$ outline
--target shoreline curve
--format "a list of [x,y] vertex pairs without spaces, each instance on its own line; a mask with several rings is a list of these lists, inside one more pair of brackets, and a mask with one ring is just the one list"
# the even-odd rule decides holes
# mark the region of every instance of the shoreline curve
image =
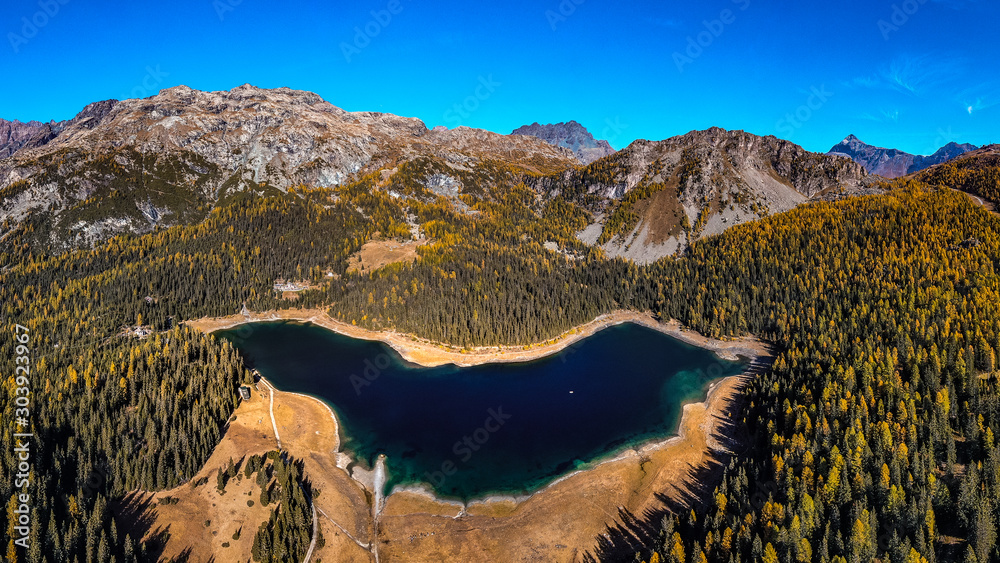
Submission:
[[[311,323],[346,336],[385,343],[394,349],[407,361],[426,367],[450,364],[466,367],[490,363],[506,363],[532,361],[557,353],[610,326],[631,322],[666,334],[690,345],[710,350],[723,360],[736,360],[741,355],[750,361],[749,371],[755,363],[773,357],[771,345],[752,336],[729,340],[712,339],[685,327],[679,321],[659,322],[649,313],[622,310],[604,314],[549,341],[527,346],[480,347],[465,351],[398,332],[375,332],[333,319],[322,309],[287,309],[261,313],[250,313],[217,318],[204,318],[184,323],[202,332],[209,333],[255,322],[288,321]],[[455,519],[474,507],[488,509],[493,504],[513,504],[515,508],[578,476],[596,471],[604,466],[642,458],[653,453],[681,447],[690,440],[687,431],[693,409],[703,409],[705,419],[714,420],[727,416],[725,412],[751,376],[746,372],[710,382],[703,400],[683,403],[676,431],[669,436],[633,445],[586,463],[584,467],[559,476],[540,488],[526,494],[496,494],[465,500],[439,496],[425,483],[397,484],[383,499],[386,504],[394,497],[414,494],[438,506],[461,509]],[[351,479],[372,493],[376,492],[369,471],[355,472],[347,468],[359,463],[352,453],[343,450],[342,426],[334,410],[321,398],[313,395],[282,390],[262,376],[261,380],[279,396],[283,394],[298,396],[319,402],[333,419],[337,437],[335,449],[338,467],[347,472]],[[725,451],[715,440],[712,432],[706,432],[706,453],[717,453]],[[715,395],[722,389],[729,390],[728,396],[720,399]]]
[[688,344],[712,351],[723,360],[736,360],[741,355],[751,360],[772,355],[771,346],[751,335],[729,340],[712,339],[686,327],[679,321],[672,319],[664,323],[655,319],[651,313],[628,310],[618,310],[603,314],[588,322],[568,330],[550,340],[521,346],[493,346],[461,348],[395,331],[374,331],[334,319],[321,309],[296,309],[292,308],[256,313],[250,312],[222,317],[207,317],[182,323],[192,328],[208,333],[259,322],[294,321],[313,324],[352,338],[382,342],[395,350],[405,361],[425,367],[434,367],[450,364],[460,367],[468,367],[491,363],[516,363],[536,360],[559,352],[605,328],[627,322],[638,324],[665,334]]

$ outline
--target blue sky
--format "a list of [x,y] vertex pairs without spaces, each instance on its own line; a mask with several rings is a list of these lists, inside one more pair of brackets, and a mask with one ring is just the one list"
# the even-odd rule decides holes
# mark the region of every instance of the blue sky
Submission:
[[507,133],[524,123],[577,120],[619,149],[637,138],[660,139],[713,126],[787,138],[811,150],[824,152],[851,132],[870,143],[926,155],[950,140],[983,144],[1000,141],[1000,42],[995,40],[1000,4],[989,0],[851,0],[797,3],[757,0],[618,2],[591,0],[420,2],[411,0],[287,1],[279,8],[263,0],[177,0],[169,2],[62,0],[6,0],[0,7],[0,72],[6,82],[0,90],[0,118],[25,120],[69,119],[89,102],[110,98],[143,97],[181,83],[201,90],[227,90],[242,84],[312,90],[344,109],[380,111],[421,118],[429,125],[465,125]]

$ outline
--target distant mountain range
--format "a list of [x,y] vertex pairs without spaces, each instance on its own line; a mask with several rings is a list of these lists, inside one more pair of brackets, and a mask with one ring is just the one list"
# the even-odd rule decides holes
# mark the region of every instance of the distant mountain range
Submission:
[[[969,144],[948,143],[930,156],[915,155],[896,149],[878,147],[865,143],[852,134],[831,149],[827,154],[847,156],[863,166],[869,173],[892,179],[912,174],[953,159],[979,147]],[[552,145],[568,149],[585,165],[589,164],[616,152],[606,140],[598,140],[581,124],[572,120],[566,123],[548,124],[543,125],[536,122],[513,130],[512,135],[526,135],[541,139]]]
[[[575,122],[521,127],[509,136],[466,127],[429,129],[421,120],[380,113],[343,111],[314,93],[283,88],[267,90],[245,85],[228,91],[202,92],[178,85],[149,98],[93,102],[71,120],[57,123],[0,122],[0,220],[11,226],[31,221],[36,243],[55,251],[89,245],[120,233],[142,234],[160,227],[200,222],[211,210],[245,194],[275,195],[300,184],[338,190],[344,186],[371,191],[377,199],[436,201],[468,216],[478,214],[477,203],[504,196],[507,188],[524,183],[536,192],[537,213],[558,198],[575,202],[590,213],[590,225],[577,237],[602,248],[605,254],[644,263],[685,251],[691,242],[741,223],[788,210],[809,200],[838,198],[877,191],[876,179],[846,156],[815,154],[785,140],[714,128],[659,141],[638,140],[619,152]],[[419,217],[403,217],[413,231],[421,227]]]
[[562,123],[542,125],[536,122],[531,125],[525,125],[513,131],[511,135],[524,135],[536,137],[556,146],[569,149],[584,164],[589,164],[604,157],[616,153],[607,140],[596,140],[586,128],[577,122],[572,120],[566,123]]
[[880,148],[865,143],[852,134],[831,149],[828,154],[835,154],[846,155],[865,167],[868,172],[891,179],[908,175],[948,161],[970,151],[977,149],[976,145],[966,144],[949,143],[930,156],[913,155],[896,149]]
[[0,119],[0,159],[6,158],[23,148],[30,148],[44,144],[53,138],[64,126],[65,122],[57,122],[43,123],[36,121],[25,123],[16,120],[10,121]]

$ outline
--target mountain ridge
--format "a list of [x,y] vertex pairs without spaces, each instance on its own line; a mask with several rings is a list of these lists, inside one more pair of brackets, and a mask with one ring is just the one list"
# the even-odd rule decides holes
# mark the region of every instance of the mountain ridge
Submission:
[[25,123],[18,120],[9,120],[0,119],[0,160],[9,157],[23,148],[43,145],[56,136],[66,122],[57,122],[53,121],[46,123],[32,120]]
[[[510,136],[464,127],[443,131],[429,130],[422,120],[374,112],[346,112],[313,93],[285,88],[263,90],[247,84],[228,91],[203,92],[179,85],[145,99],[106,100],[89,104],[45,143],[24,144],[7,158],[0,159],[1,219],[17,223],[31,214],[51,211],[59,216],[60,238],[75,232],[81,244],[123,232],[135,233],[196,220],[223,199],[242,192],[284,191],[299,184],[333,188],[369,172],[421,158],[432,159],[463,173],[497,160],[529,173],[544,174],[580,164],[570,151],[529,136]],[[109,217],[101,201],[114,199],[118,214]]]
[[852,134],[830,149],[827,154],[840,154],[850,157],[863,166],[871,173],[879,175],[889,179],[893,179],[917,172],[931,166],[945,162],[977,148],[975,145],[949,142],[930,156],[914,155],[898,149],[885,148],[867,144]]
[[639,263],[649,263],[664,257],[684,252],[691,243],[706,236],[720,233],[732,226],[791,209],[810,200],[833,199],[881,191],[863,167],[846,157],[812,153],[791,142],[771,136],[762,137],[742,131],[729,131],[716,127],[658,141],[637,140],[617,153],[582,168],[565,172],[558,180],[541,188],[581,203],[599,218],[579,235],[585,243],[599,245],[608,255],[628,258]]
[[988,210],[995,211],[1000,202],[1000,145],[994,144],[970,151],[944,163],[938,164],[910,175],[910,178],[933,185],[944,186],[959,190],[975,196]]
[[[559,129],[527,126],[518,134],[505,135],[467,127],[428,129],[422,120],[381,113],[344,111],[314,93],[284,88],[265,90],[247,84],[228,91],[203,92],[179,85],[146,99],[106,100],[88,104],[72,120],[44,126],[34,125],[29,139],[0,162],[0,220],[15,225],[33,216],[51,232],[39,234],[38,241],[57,249],[90,244],[120,233],[142,234],[157,228],[199,222],[214,207],[243,194],[274,195],[301,185],[367,195],[372,214],[387,206],[396,208],[393,233],[420,229],[405,210],[410,197],[426,202],[437,199],[462,213],[475,214],[475,202],[506,197],[494,188],[524,183],[534,189],[538,206],[562,197],[586,209],[595,219],[578,237],[586,243],[599,245],[606,254],[645,263],[684,251],[692,241],[815,199],[844,197],[877,190],[863,167],[844,157],[811,153],[789,141],[714,128],[656,141],[637,140],[619,152],[601,144],[573,120]],[[611,153],[583,166],[577,153],[525,132],[577,135],[576,151],[586,147]]]
[[537,137],[553,145],[570,149],[582,163],[586,165],[606,156],[614,154],[615,150],[607,140],[597,140],[585,127],[574,120],[567,122],[541,125],[537,122],[517,128],[511,134]]

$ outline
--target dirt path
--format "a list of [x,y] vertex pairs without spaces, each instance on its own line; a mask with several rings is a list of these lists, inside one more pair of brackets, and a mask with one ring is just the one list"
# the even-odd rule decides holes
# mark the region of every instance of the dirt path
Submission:
[[[223,495],[216,490],[216,475],[219,470],[224,471],[229,461],[266,453],[274,449],[274,436],[268,424],[268,394],[261,388],[252,392],[251,400],[241,402],[230,421],[223,437],[199,472],[187,483],[170,490],[152,494],[140,491],[132,494],[132,509],[148,502],[148,509],[143,517],[132,520],[149,524],[144,534],[146,539],[162,534],[166,539],[161,557],[165,561],[184,558],[185,551],[190,550],[191,556],[187,561],[245,561],[249,559],[256,529],[269,518],[272,509],[256,501],[251,507],[246,501],[258,498],[259,490],[254,479],[244,479],[242,471],[227,486]],[[207,482],[196,486],[202,480]]]
[[319,533],[319,522],[315,502],[311,504],[312,511],[312,537],[310,545],[306,554],[303,560],[303,563],[310,563],[316,546]]
[[976,195],[953,188],[953,190],[966,195],[971,199],[978,205],[995,214],[1000,215],[1000,212],[996,211],[996,207],[991,201],[987,201]]
[[277,448],[281,450],[281,441],[274,415],[274,398],[275,388],[268,382],[262,379],[262,381],[270,390],[269,412],[275,437],[277,444]]
[[331,523],[340,530],[352,540],[359,546],[367,550],[371,550],[371,546],[370,543],[366,543],[359,540],[351,535],[351,533],[325,513],[321,510],[319,510],[320,514],[327,519]]

